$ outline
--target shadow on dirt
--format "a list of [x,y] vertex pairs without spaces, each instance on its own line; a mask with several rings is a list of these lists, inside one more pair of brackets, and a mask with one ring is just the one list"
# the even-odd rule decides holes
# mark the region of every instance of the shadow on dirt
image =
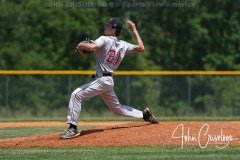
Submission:
[[80,134],[80,136],[82,136],[95,133],[102,132],[106,130],[113,130],[120,129],[131,128],[140,127],[144,126],[151,125],[151,123],[144,123],[138,124],[140,123],[135,124],[131,123],[132,124],[128,124],[123,126],[117,126],[101,129],[94,129],[82,130]]

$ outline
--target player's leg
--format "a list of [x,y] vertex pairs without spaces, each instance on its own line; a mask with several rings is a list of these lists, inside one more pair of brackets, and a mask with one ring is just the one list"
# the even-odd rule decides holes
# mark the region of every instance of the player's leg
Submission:
[[69,103],[68,110],[67,123],[75,125],[77,125],[77,121],[80,114],[82,101],[89,98],[93,97],[107,91],[112,89],[114,87],[110,84],[108,84],[104,83],[103,78],[99,78],[94,81],[86,84],[78,88],[72,93]]
[[133,117],[143,119],[146,121],[153,123],[159,123],[153,115],[149,108],[147,108],[143,111],[138,110],[131,107],[125,105],[121,105],[118,98],[115,93],[114,90],[110,90],[110,91],[102,93],[101,96],[102,97],[104,101],[107,105],[110,110],[117,115],[120,115]]
[[117,115],[121,115],[133,117],[138,118],[143,118],[143,112],[139,110],[133,108],[125,105],[121,105],[118,98],[115,93],[114,90],[110,90],[112,91],[105,92],[101,94],[101,96],[108,107],[111,111]]
[[110,83],[104,83],[103,78],[99,78],[94,81],[86,84],[76,89],[71,95],[70,101],[69,102],[67,119],[67,123],[71,125],[69,126],[68,130],[59,138],[67,139],[65,138],[72,138],[78,136],[79,134],[77,130],[77,122],[80,115],[82,102],[86,99],[93,97],[107,91],[112,89],[113,87],[114,86]]

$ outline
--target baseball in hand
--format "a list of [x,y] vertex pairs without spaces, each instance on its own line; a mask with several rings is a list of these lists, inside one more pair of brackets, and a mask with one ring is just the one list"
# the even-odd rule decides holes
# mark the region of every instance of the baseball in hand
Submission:
[[136,26],[131,20],[127,20],[126,22],[128,29],[132,31],[136,30]]

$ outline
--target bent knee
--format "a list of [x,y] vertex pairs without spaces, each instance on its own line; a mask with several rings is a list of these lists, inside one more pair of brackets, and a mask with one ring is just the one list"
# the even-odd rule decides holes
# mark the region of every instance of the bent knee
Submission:
[[74,99],[74,98],[81,99],[82,101],[83,97],[81,93],[81,90],[77,89],[73,92],[72,91],[71,98]]

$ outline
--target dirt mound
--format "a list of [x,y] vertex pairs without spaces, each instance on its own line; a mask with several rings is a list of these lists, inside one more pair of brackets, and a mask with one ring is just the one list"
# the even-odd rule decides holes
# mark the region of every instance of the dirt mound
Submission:
[[133,122],[125,124],[119,124],[114,126],[108,127],[103,127],[95,129],[86,130],[82,130],[80,136],[72,139],[65,140],[59,139],[60,133],[47,134],[37,135],[26,137],[22,137],[0,140],[0,147],[28,147],[32,146],[49,147],[79,146],[128,146],[151,145],[178,145],[182,146],[189,145],[198,145],[201,147],[205,147],[209,145],[215,145],[218,147],[222,147],[232,145],[240,145],[240,122],[162,122],[158,124],[151,124],[143,122]]
[[[66,126],[66,124],[65,122],[53,121],[39,121],[37,122],[0,122],[0,128],[13,127],[50,127],[52,126],[57,127]],[[105,127],[109,126],[120,125],[129,123],[129,121],[113,121],[109,122],[101,121],[96,122],[90,121],[82,121],[77,124],[80,126],[98,126]]]

